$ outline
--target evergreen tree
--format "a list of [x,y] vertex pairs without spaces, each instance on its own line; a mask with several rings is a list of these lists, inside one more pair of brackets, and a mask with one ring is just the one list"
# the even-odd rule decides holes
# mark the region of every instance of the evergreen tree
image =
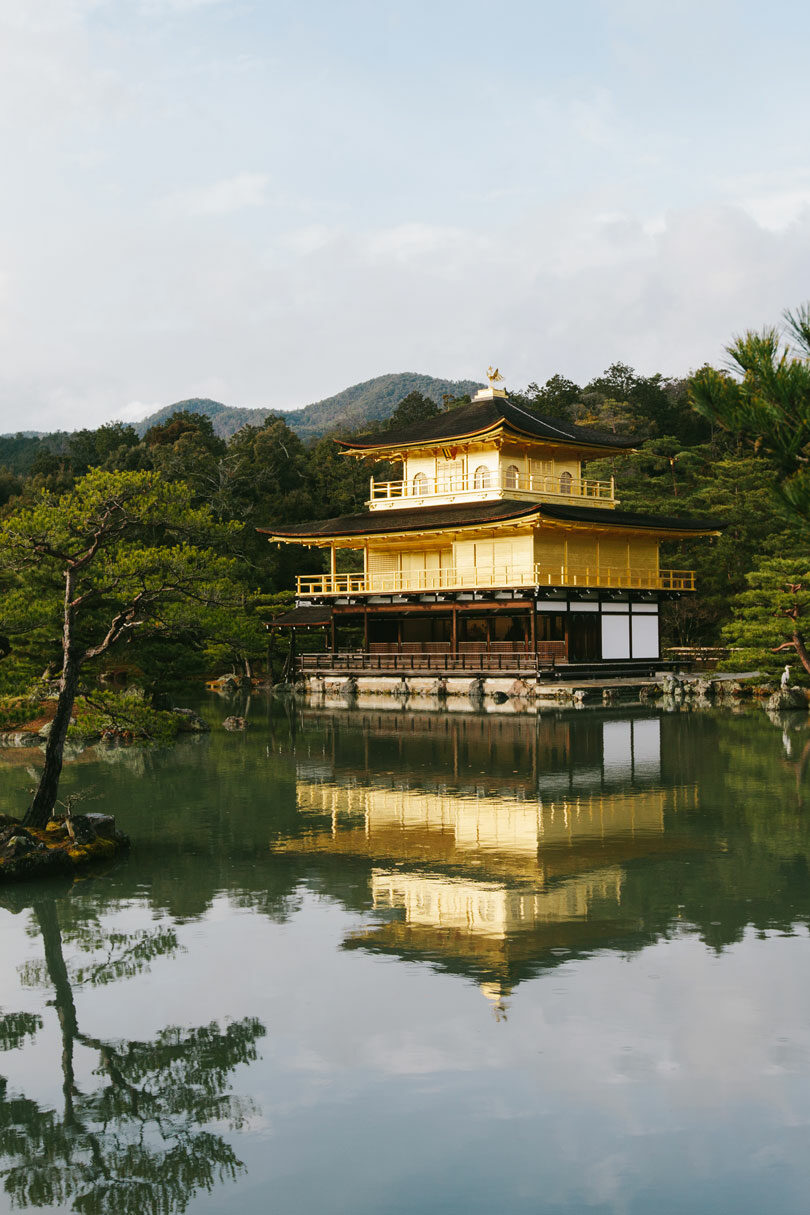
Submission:
[[735,599],[733,620],[722,630],[727,644],[735,650],[731,663],[738,667],[740,663],[774,671],[783,663],[776,655],[795,655],[805,672],[810,675],[810,554],[796,557],[770,557],[760,562],[747,576],[748,588]]
[[726,347],[735,375],[704,367],[693,377],[691,392],[693,402],[699,412],[755,450],[769,453],[778,468],[780,495],[804,527],[810,522],[810,305],[804,305],[794,313],[784,312],[782,330],[767,328],[760,332],[749,331]]
[[413,391],[402,400],[392,414],[388,423],[387,429],[397,429],[436,417],[441,412],[439,407],[435,402],[418,391]]
[[26,825],[44,827],[56,803],[65,740],[83,669],[121,642],[136,635],[182,636],[192,629],[205,635],[210,613],[228,602],[236,614],[241,608],[234,561],[216,554],[215,548],[234,540],[237,527],[217,525],[208,508],[193,506],[188,488],[152,473],[110,473],[95,469],[59,498],[44,491],[33,505],[10,515],[0,526],[0,576],[8,586],[0,608],[0,631],[11,640],[38,634],[46,644],[61,637],[61,671],[56,712],[46,746],[44,767],[34,799],[25,818]]

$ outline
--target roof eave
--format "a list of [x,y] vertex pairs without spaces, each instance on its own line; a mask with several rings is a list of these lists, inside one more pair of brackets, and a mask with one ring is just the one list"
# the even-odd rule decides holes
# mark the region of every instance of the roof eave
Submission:
[[479,430],[448,436],[439,436],[431,438],[401,442],[376,443],[365,446],[345,440],[334,440],[337,444],[347,449],[344,454],[361,454],[365,455],[378,452],[418,449],[431,446],[438,446],[453,442],[462,442],[485,437],[491,433],[503,427],[503,419]]
[[581,450],[593,455],[609,456],[618,452],[631,454],[639,449],[633,445],[627,446],[620,442],[615,444],[602,444],[577,437],[565,437],[541,436],[522,430],[505,419],[482,430],[402,442],[375,443],[365,446],[346,440],[335,440],[336,444],[345,449],[341,454],[362,456],[383,455],[388,452],[410,451],[456,443],[479,441],[495,435],[499,430],[507,430],[523,439],[528,439],[539,444],[547,444]]
[[[503,516],[487,519],[449,522],[445,520],[438,520],[432,524],[425,521],[398,528],[316,533],[283,534],[268,528],[255,528],[258,533],[266,535],[269,542],[306,544],[316,546],[341,540],[358,541],[369,538],[395,537],[419,533],[438,533],[444,531],[459,531],[483,528],[494,528],[527,523],[540,516],[540,503],[527,503],[526,509]],[[374,515],[370,513],[368,518],[373,521]]]

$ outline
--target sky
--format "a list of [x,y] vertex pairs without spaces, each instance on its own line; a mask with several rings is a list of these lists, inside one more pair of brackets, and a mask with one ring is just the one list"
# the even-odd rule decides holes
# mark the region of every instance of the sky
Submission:
[[810,299],[810,75],[807,71],[810,6],[779,0],[764,8],[747,0],[499,0],[54,0],[0,0],[0,431],[64,429],[137,418],[175,400],[206,395],[233,406],[298,407],[377,375],[401,370],[477,380],[493,362],[513,389],[560,373],[582,384],[618,359],[646,373],[682,375],[705,362],[720,364],[733,333],[777,322],[783,309]]

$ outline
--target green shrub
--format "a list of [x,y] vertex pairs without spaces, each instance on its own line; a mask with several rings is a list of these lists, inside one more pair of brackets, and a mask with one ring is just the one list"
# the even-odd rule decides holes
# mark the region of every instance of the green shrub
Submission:
[[121,693],[106,690],[83,695],[76,699],[74,712],[75,722],[68,731],[68,738],[109,737],[135,742],[166,743],[176,738],[180,727],[180,719],[171,713],[155,709],[145,703],[139,689]]

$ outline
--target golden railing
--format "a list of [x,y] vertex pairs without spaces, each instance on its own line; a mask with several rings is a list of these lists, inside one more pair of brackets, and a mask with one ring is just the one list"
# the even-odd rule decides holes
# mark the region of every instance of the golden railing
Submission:
[[438,496],[448,496],[493,490],[508,492],[529,493],[552,497],[583,499],[611,502],[615,500],[614,480],[604,481],[574,478],[565,473],[559,476],[512,476],[505,470],[498,473],[486,469],[486,474],[471,475],[453,474],[432,478],[419,474],[407,480],[389,481],[370,481],[370,504],[377,504],[387,500],[416,499]]
[[573,587],[689,591],[695,590],[695,573],[690,570],[652,570],[627,567],[546,566],[538,564],[526,567],[503,566],[458,568],[454,567],[406,572],[317,574],[300,576],[297,580],[297,595],[304,596],[341,595],[522,587]]

